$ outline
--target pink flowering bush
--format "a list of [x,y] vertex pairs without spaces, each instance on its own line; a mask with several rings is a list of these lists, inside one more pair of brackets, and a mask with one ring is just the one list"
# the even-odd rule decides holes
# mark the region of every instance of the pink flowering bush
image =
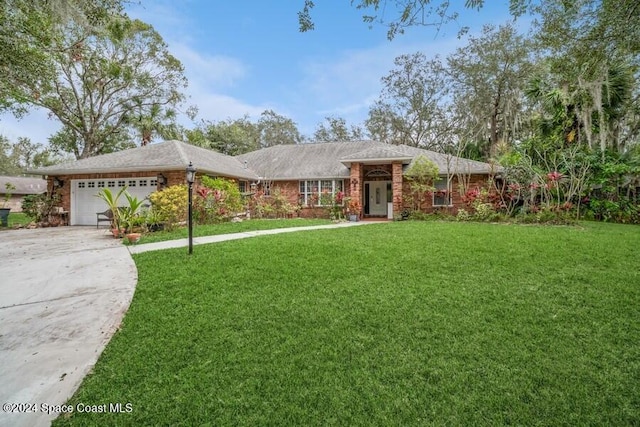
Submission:
[[227,221],[237,214],[246,210],[246,207],[239,190],[238,184],[234,181],[226,179],[220,178],[215,179],[204,176],[202,178],[202,186],[198,188],[194,199],[195,215],[197,222],[206,224]]

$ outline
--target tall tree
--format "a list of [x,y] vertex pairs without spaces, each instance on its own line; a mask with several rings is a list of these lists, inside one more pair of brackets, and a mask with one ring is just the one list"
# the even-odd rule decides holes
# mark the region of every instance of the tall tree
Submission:
[[633,91],[638,89],[633,73],[633,68],[628,64],[609,64],[605,79],[588,82],[581,80],[565,80],[566,76],[556,74],[545,68],[530,81],[526,94],[535,104],[538,110],[536,121],[541,136],[552,144],[552,148],[561,148],[567,145],[580,144],[593,148],[622,150],[631,142],[636,142],[640,132],[640,122],[638,105],[633,106]]
[[[458,18],[459,13],[452,9],[451,0],[395,0],[391,2],[384,0],[351,0],[351,4],[363,12],[362,20],[369,25],[378,24],[388,27],[387,36],[390,41],[397,35],[404,33],[405,28],[413,26],[430,26],[438,29],[443,25]],[[315,6],[315,0],[305,0],[303,8],[298,12],[299,28],[301,32],[313,30],[315,25],[312,15],[312,10]],[[480,9],[483,5],[485,0],[465,0],[464,7],[470,9]],[[525,0],[511,0],[514,12],[518,10],[517,6]],[[466,32],[466,27],[461,29],[461,33]]]
[[466,125],[461,131],[466,132],[465,138],[475,145],[489,147],[489,152],[484,155],[494,155],[499,143],[510,145],[522,118],[523,104],[523,92],[533,67],[530,55],[532,45],[528,39],[518,34],[512,25],[499,26],[485,25],[479,37],[470,37],[468,44],[447,57],[448,71],[451,77],[452,86],[456,109]]
[[297,144],[303,142],[303,138],[299,131],[295,122],[291,119],[278,114],[272,110],[265,110],[261,115],[257,124],[260,134],[260,148],[270,147],[275,145],[288,144]]
[[[74,130],[64,125],[59,131],[49,137],[49,145],[52,151],[59,155],[70,154],[77,159],[80,157],[77,154],[85,151],[85,140]],[[128,131],[128,129],[122,129],[118,131],[110,133],[102,142],[102,148],[99,154],[104,154],[123,150],[136,147],[136,145],[133,138]]]
[[26,169],[44,166],[48,166],[64,160],[64,158],[56,155],[48,148],[39,143],[34,143],[28,138],[20,137],[16,142],[12,143],[4,136],[0,134],[0,175],[20,175],[25,173]]
[[9,176],[19,175],[22,171],[20,166],[18,160],[14,154],[12,145],[6,136],[0,134],[0,175],[4,175]]
[[430,149],[436,148],[441,142],[442,137],[448,126],[447,121],[449,83],[446,71],[439,57],[429,60],[421,51],[410,55],[401,55],[394,60],[395,67],[387,76],[382,78],[383,88],[380,96],[370,111],[366,126],[372,138],[394,144],[403,144]]
[[325,121],[318,124],[313,135],[313,140],[319,142],[351,141],[355,141],[364,139],[364,130],[359,126],[353,125],[349,127],[344,118],[332,116],[325,117]]
[[248,116],[244,116],[243,118],[216,122],[204,121],[191,131],[187,131],[187,139],[191,144],[211,149],[227,155],[237,155],[256,150],[259,146],[259,139],[260,135],[258,126],[250,121]]
[[68,45],[53,42],[61,28],[73,23],[89,31],[102,27],[113,14],[121,13],[123,0],[4,0],[0,4],[0,71],[3,77],[0,81],[0,111],[8,110],[19,116],[27,111],[27,106],[23,101],[22,88],[25,82],[44,80],[54,80],[56,75],[52,55],[68,51],[82,39],[68,40]]
[[[640,76],[640,10],[637,1],[621,0],[589,0],[557,1],[548,0],[534,10],[540,15],[536,27],[536,38],[547,54],[544,70],[533,79],[529,94],[543,109],[544,118],[542,125],[556,125],[558,135],[565,140],[570,139],[601,150],[611,148],[623,150],[631,142],[637,141],[639,134],[640,93],[638,83]],[[564,117],[550,118],[551,110]]]
[[101,29],[89,29],[72,22],[54,33],[51,43],[56,47],[50,57],[51,70],[47,75],[56,77],[26,81],[15,81],[12,88],[16,100],[26,105],[45,108],[64,125],[65,131],[73,134],[75,138],[67,138],[67,149],[79,159],[114,150],[108,143],[118,141],[117,135],[131,128],[134,117],[150,115],[150,110],[159,106],[170,108],[184,100],[180,91],[186,84],[182,66],[178,60],[171,55],[160,35],[149,25],[137,20],[131,20],[123,16],[115,16]]

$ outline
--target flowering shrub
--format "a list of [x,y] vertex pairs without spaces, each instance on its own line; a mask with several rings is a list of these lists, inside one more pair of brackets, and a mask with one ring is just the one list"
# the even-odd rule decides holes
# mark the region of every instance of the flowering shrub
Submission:
[[557,171],[554,171],[547,174],[547,177],[549,181],[556,182],[560,180],[563,176],[562,174]]
[[[488,210],[491,210],[492,214],[506,207],[505,203],[502,199],[499,194],[491,192],[485,188],[481,188],[475,187],[475,188],[468,190],[462,197],[463,202],[477,214],[479,214],[481,220],[486,220],[485,216],[488,215]],[[480,208],[481,212],[477,212]]]
[[257,218],[286,218],[295,215],[301,208],[301,204],[291,203],[287,196],[288,191],[287,191],[277,187],[271,190],[271,196],[266,196],[262,194],[256,194],[251,198],[249,207],[251,212],[251,215]]
[[332,194],[327,191],[324,191],[321,197],[322,204],[327,207],[328,211],[329,218],[332,220],[341,220],[345,218],[345,208],[344,204],[345,200],[345,196],[342,191]]
[[472,217],[467,210],[463,209],[459,209],[457,213],[456,218],[459,221],[468,221],[472,219]]
[[239,188],[235,181],[222,178],[215,179],[203,176],[201,181],[202,185],[196,192],[197,197],[194,202],[196,213],[196,219],[201,223],[214,223],[229,220],[238,213],[246,209],[243,202]]
[[351,214],[359,214],[360,212],[360,204],[358,200],[356,200],[350,199],[348,205],[348,213]]
[[186,221],[187,217],[188,203],[188,189],[187,185],[182,184],[168,187],[160,191],[152,193],[149,197],[153,210],[162,218],[167,222],[167,227],[171,228],[174,224]]
[[479,202],[476,201],[476,203],[474,203],[474,207],[475,211],[474,218],[481,221],[485,221],[491,219],[496,212],[492,204]]

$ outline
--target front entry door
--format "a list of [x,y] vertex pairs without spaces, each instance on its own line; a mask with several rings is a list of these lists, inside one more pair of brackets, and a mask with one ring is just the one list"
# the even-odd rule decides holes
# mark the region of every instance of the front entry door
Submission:
[[369,195],[368,193],[369,201],[369,215],[383,216],[387,215],[387,181],[373,181],[368,183],[369,187]]

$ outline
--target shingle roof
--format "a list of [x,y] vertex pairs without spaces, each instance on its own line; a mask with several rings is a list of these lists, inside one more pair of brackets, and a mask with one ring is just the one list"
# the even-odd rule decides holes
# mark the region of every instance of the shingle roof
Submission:
[[380,160],[400,160],[409,161],[414,157],[393,148],[396,148],[392,146],[381,146],[374,144],[375,146],[341,158],[340,161],[344,163],[359,162],[374,162]]
[[405,145],[394,146],[395,149],[411,156],[414,161],[418,156],[422,155],[426,157],[437,165],[441,175],[448,172],[454,174],[458,173],[463,174],[482,174],[495,173],[502,169],[499,165],[492,164],[463,158]]
[[351,162],[371,162],[399,160],[408,165],[419,156],[423,155],[435,163],[442,175],[448,170],[453,173],[485,174],[494,171],[494,166],[486,163],[461,158],[405,145],[391,145],[374,141],[355,141],[351,142],[323,143],[292,145],[281,145],[263,149],[238,156],[236,158],[247,162],[248,167],[264,178],[277,180],[294,179],[335,178],[344,178],[349,177],[349,167]]
[[148,171],[161,171],[185,169],[191,160],[198,171],[219,175],[249,179],[258,179],[253,171],[249,170],[236,158],[213,151],[174,140],[164,142],[102,155],[41,168],[30,170],[29,173],[48,175],[79,174],[84,173],[102,173]]
[[357,151],[362,151],[364,145],[358,142],[350,142],[348,143],[329,143],[286,145],[279,145],[240,155],[236,158],[247,162],[248,167],[264,178],[271,179],[301,179],[324,178],[340,178],[349,176],[349,169],[339,161],[340,158]]
[[352,162],[374,163],[379,162],[400,161],[407,166],[421,154],[436,163],[442,175],[448,170],[452,173],[486,174],[494,170],[492,165],[404,145],[391,145],[374,141],[364,141],[285,145],[278,145],[233,157],[178,141],[173,140],[42,168],[30,170],[29,173],[45,175],[62,175],[75,174],[178,170],[185,169],[190,160],[200,172],[252,180],[260,178],[279,180],[349,178],[349,167]]
[[20,195],[39,194],[43,193],[47,191],[47,181],[40,178],[5,176],[0,176],[0,194],[6,194],[6,184],[9,183],[15,187],[15,190],[11,190],[12,194]]

